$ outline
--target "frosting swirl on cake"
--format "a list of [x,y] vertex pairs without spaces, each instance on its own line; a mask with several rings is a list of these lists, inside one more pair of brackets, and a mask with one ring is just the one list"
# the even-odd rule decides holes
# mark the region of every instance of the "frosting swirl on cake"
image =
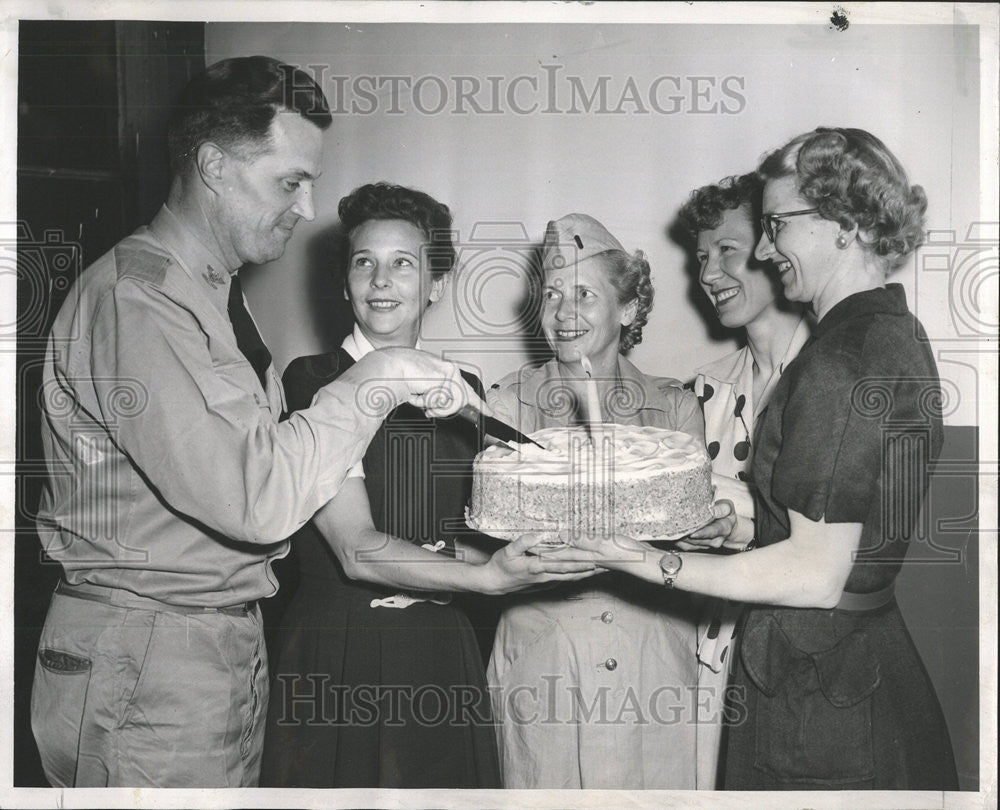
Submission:
[[479,465],[498,465],[505,473],[536,474],[582,473],[597,464],[611,468],[616,476],[660,470],[679,470],[696,467],[709,460],[702,444],[690,434],[653,427],[602,424],[593,427],[593,442],[587,428],[581,426],[545,428],[530,435],[546,449],[530,444],[517,444],[511,450],[498,444],[489,448],[479,457]]
[[469,527],[510,541],[527,532],[562,530],[592,533],[616,532],[639,539],[678,538],[710,520],[713,492],[710,460],[701,440],[686,433],[659,428],[604,424],[593,427],[593,434],[585,427],[546,428],[530,435],[546,449],[529,444],[491,447],[479,454],[473,463],[473,490],[467,517]]

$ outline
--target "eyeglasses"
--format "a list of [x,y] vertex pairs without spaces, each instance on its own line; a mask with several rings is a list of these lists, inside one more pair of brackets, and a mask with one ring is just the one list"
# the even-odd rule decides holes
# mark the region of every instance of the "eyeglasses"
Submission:
[[775,227],[776,223],[786,218],[816,213],[820,210],[816,208],[807,209],[788,212],[767,214],[763,215],[760,221],[764,232],[773,244],[775,235]]

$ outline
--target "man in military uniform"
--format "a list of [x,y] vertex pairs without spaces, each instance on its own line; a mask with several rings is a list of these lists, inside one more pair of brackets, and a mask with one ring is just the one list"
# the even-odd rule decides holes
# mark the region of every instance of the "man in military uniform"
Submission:
[[[404,400],[425,407],[430,393],[450,393],[431,415],[445,415],[473,398],[454,365],[415,350],[391,349],[373,352],[317,394],[311,406],[279,422],[284,400],[270,357],[245,306],[237,272],[244,263],[265,263],[281,256],[297,222],[314,218],[312,191],[322,163],[322,136],[333,120],[321,90],[307,74],[263,56],[220,61],[187,85],[168,131],[173,186],[157,217],[87,268],[54,324],[45,361],[43,438],[49,477],[40,508],[39,529],[47,553],[61,563],[64,575],[53,597],[41,639],[32,696],[33,728],[48,779],[55,786],[256,786],[268,689],[266,656],[257,601],[276,592],[271,562],[287,552],[287,538],[337,492],[348,469],[358,462],[384,414]],[[365,380],[380,380],[378,396],[368,396]]]

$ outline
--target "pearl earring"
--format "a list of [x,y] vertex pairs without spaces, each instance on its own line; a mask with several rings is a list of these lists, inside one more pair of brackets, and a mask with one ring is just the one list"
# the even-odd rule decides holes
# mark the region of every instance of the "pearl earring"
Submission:
[[836,246],[840,249],[846,249],[847,245],[848,245],[848,241],[844,235],[839,235],[836,240]]

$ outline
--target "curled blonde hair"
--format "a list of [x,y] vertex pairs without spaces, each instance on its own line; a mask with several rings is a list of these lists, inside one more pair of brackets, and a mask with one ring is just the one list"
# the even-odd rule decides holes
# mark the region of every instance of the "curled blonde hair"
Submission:
[[654,291],[652,283],[650,266],[643,252],[638,250],[631,254],[617,250],[610,250],[598,255],[606,259],[604,267],[609,279],[616,290],[619,304],[627,304],[633,300],[637,302],[636,315],[631,324],[621,327],[618,350],[624,354],[642,341],[642,331],[648,320],[648,316],[653,306]]
[[859,243],[881,260],[887,271],[900,267],[924,240],[924,221],[927,205],[926,194],[920,185],[911,185],[901,164],[878,138],[864,130],[841,128],[819,128],[795,138],[784,146],[765,157],[758,171],[766,181],[792,176],[797,178],[800,195],[817,209],[823,218],[836,222],[846,229],[856,226],[865,236],[859,235]]

